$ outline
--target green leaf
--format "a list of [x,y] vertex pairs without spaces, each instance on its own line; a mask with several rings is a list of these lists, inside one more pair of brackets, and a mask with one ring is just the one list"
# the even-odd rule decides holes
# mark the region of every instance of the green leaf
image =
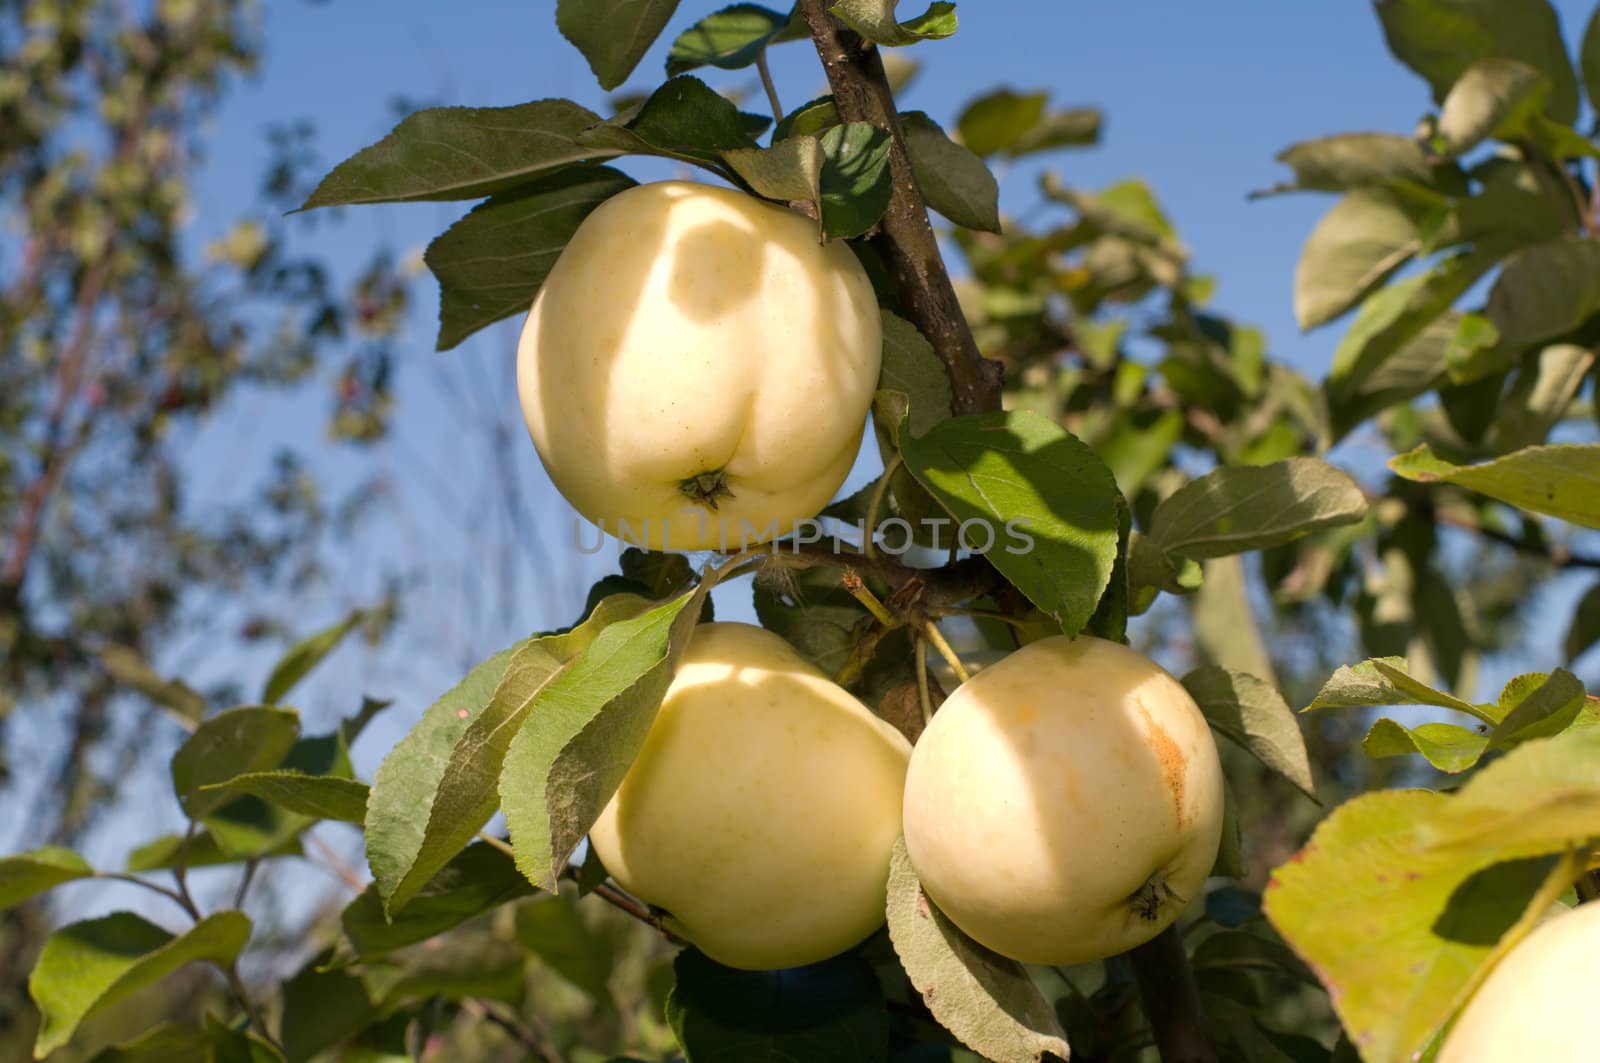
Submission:
[[620,784],[650,728],[687,640],[699,617],[708,586],[701,587],[647,611],[603,627],[586,650],[546,684],[534,687],[526,678],[508,674],[505,691],[522,699],[515,732],[499,774],[499,793],[520,870],[536,885],[552,891],[569,858]]
[[1012,158],[1063,148],[1092,146],[1098,143],[1103,124],[1103,116],[1099,109],[1091,107],[1080,107],[1048,111],[1024,133],[1005,148],[1004,154]]
[[552,894],[518,906],[515,917],[515,935],[520,944],[564,978],[599,1002],[611,1000],[608,988],[613,966],[613,946],[603,933],[590,928],[583,919],[574,901],[566,894]]
[[1180,488],[1157,506],[1150,519],[1150,538],[1163,550],[1196,559],[1220,557],[1286,543],[1315,530],[1353,523],[1366,515],[1366,498],[1351,476],[1320,459],[1293,458],[1265,466],[1221,466]]
[[797,136],[777,141],[771,148],[746,148],[723,152],[723,160],[760,196],[779,201],[803,201],[815,204],[820,200],[822,174],[825,158],[820,142],[813,136]]
[[[648,603],[629,594],[604,599],[585,622],[566,634],[531,639],[477,667],[458,688],[435,705],[380,765],[367,806],[367,854],[387,916],[402,910],[415,893],[466,846],[493,815],[498,805],[497,782],[512,741],[544,688],[575,665],[603,632],[641,611]],[[487,698],[483,687],[495,683]]]
[[625,81],[668,22],[677,7],[678,0],[557,0],[556,21],[559,32],[583,54],[601,87],[609,92]]
[[632,117],[624,115],[588,128],[577,138],[582,145],[612,153],[657,155],[705,166],[721,175],[726,173],[722,163],[722,152],[757,147],[736,105],[696,78],[685,75],[672,78],[655,91]]
[[1020,94],[1007,89],[1000,89],[975,100],[964,109],[957,122],[961,142],[971,151],[981,157],[1000,153],[1020,143],[1026,135],[1045,119],[1048,94],[1043,92]]
[[207,1014],[205,1034],[209,1041],[210,1054],[206,1063],[283,1063],[284,1055],[266,1041],[254,1034],[228,1026],[213,1014]]
[[909,427],[913,435],[924,435],[937,424],[951,416],[951,391],[948,375],[931,345],[914,325],[890,311],[880,310],[883,352],[878,388],[898,391],[909,398]]
[[711,14],[681,33],[672,44],[666,60],[666,73],[670,77],[707,65],[729,70],[745,68],[755,63],[770,44],[805,36],[805,27],[802,19],[751,3],[738,3]]
[[249,773],[278,768],[299,737],[299,716],[292,710],[267,707],[242,707],[225,711],[201,723],[172,757],[171,770],[175,791],[187,816],[198,820],[228,803],[232,795],[224,792],[202,791],[202,787]]
[[1581,43],[1579,56],[1581,69],[1586,92],[1592,109],[1600,110],[1600,7],[1597,8],[1590,18]]
[[154,670],[135,650],[125,646],[112,644],[102,647],[95,654],[109,675],[118,683],[142,694],[172,713],[187,730],[192,730],[205,715],[207,705],[204,697],[180,679],[164,677]]
[[782,581],[758,579],[754,588],[754,608],[761,626],[782,636],[804,657],[828,675],[837,675],[849,659],[858,639],[857,627],[867,615],[860,603],[843,588],[839,571],[818,566],[791,573]]
[[973,229],[996,233],[1001,231],[998,207],[998,183],[982,159],[965,147],[950,140],[939,125],[921,111],[901,113],[902,124],[913,169],[928,206],[956,224]]
[[[996,569],[1072,636],[1081,631],[1106,588],[1116,556],[1118,536],[1117,487],[1108,469],[1085,444],[1039,414],[1022,411],[965,416],[942,421],[920,438],[902,431],[900,443],[906,466],[957,520],[993,534],[986,556]],[[966,541],[982,546],[975,531]]]
[[1189,601],[1196,641],[1202,661],[1233,671],[1242,672],[1274,681],[1274,668],[1251,603],[1249,579],[1240,556],[1210,558],[1202,563],[1202,576],[1197,589]]
[[1463,155],[1490,137],[1506,141],[1520,135],[1542,109],[1549,90],[1549,82],[1537,69],[1525,63],[1510,59],[1483,59],[1467,68],[1445,96],[1438,121],[1437,133],[1449,157]]
[[1265,911],[1271,922],[1329,990],[1335,1010],[1368,1061],[1413,1059],[1469,993],[1502,933],[1520,920],[1531,921],[1545,905],[1533,902],[1552,869],[1552,861],[1510,864],[1491,833],[1483,830],[1472,850],[1448,853],[1426,843],[1424,826],[1457,799],[1424,790],[1372,792],[1343,804],[1319,825],[1306,847],[1289,862],[1276,869],[1265,893]]
[[548,99],[507,107],[485,108],[452,107],[425,109],[408,116],[385,138],[342,163],[326,176],[300,209],[363,203],[474,199],[511,189],[547,172],[575,163],[618,154],[578,144],[578,133],[600,121],[600,117],[567,99]]
[[686,1063],[885,1063],[889,1049],[889,1017],[883,1002],[883,992],[870,964],[852,952],[815,965],[774,971],[745,971],[723,967],[691,948],[677,955],[673,967],[675,983],[667,1000],[666,1017],[684,1051]]
[[828,128],[841,123],[832,95],[825,95],[799,106],[789,112],[774,128],[771,139],[773,143],[796,136],[818,136]]
[[1584,686],[1572,673],[1560,668],[1551,673],[1530,673],[1516,677],[1504,686],[1497,706],[1503,717],[1490,736],[1490,742],[1494,747],[1503,749],[1535,738],[1550,737],[1563,731],[1576,720],[1585,703],[1586,693]]
[[1374,188],[1358,188],[1346,194],[1316,225],[1301,252],[1294,279],[1294,312],[1300,328],[1307,330],[1343,315],[1422,248],[1422,233],[1412,211],[1390,192]]
[[1432,182],[1432,172],[1422,148],[1415,139],[1397,134],[1363,132],[1334,135],[1296,143],[1278,154],[1275,160],[1290,167],[1294,175],[1293,183],[1278,190],[1304,190],[1342,192],[1362,186],[1392,181],[1409,181],[1424,185]]
[[1492,430],[1493,449],[1500,452],[1543,443],[1551,431],[1562,419],[1583,386],[1583,381],[1596,359],[1594,352],[1574,344],[1551,344],[1523,364],[1511,389],[1497,406]]
[[362,622],[366,615],[364,610],[353,610],[345,619],[297,643],[288,650],[273,668],[265,685],[261,700],[264,705],[275,705],[282,701],[283,697],[339,645],[342,640]]
[[95,870],[80,856],[68,848],[48,846],[0,858],[0,911],[63,883],[93,876]]
[[184,845],[184,835],[178,834],[165,835],[130,851],[124,870],[133,873],[169,869],[178,865],[181,854],[183,866],[189,868],[205,867],[233,863],[248,858],[260,859],[303,855],[298,838],[292,836],[268,852],[245,854],[224,850],[210,831],[198,830]]
[[862,235],[879,222],[888,206],[893,191],[889,160],[892,140],[886,132],[869,123],[855,122],[829,128],[818,138],[825,156],[820,181],[823,232],[830,238],[851,238]]
[[1443,723],[1426,723],[1411,729],[1389,718],[1381,718],[1372,725],[1362,743],[1363,751],[1370,757],[1377,758],[1421,754],[1434,768],[1447,773],[1458,773],[1474,766],[1489,746],[1489,736],[1465,727]]
[[356,780],[334,776],[316,776],[294,771],[269,771],[244,774],[222,782],[201,787],[202,791],[225,791],[233,795],[252,794],[286,810],[317,819],[333,820],[360,824],[364,822],[369,790],[367,785]]
[[475,842],[467,846],[417,891],[403,910],[387,918],[379,892],[371,886],[347,905],[340,917],[345,936],[364,961],[376,960],[391,952],[427,940],[531,892],[531,887],[508,855],[486,842]]
[[1545,514],[1592,528],[1600,528],[1600,444],[1538,446],[1521,449],[1484,464],[1459,466],[1435,456],[1426,443],[1409,452],[1390,459],[1389,466],[1399,477],[1419,482],[1445,482],[1475,491],[1524,510]]
[[282,984],[281,1040],[290,1061],[309,1061],[325,1050],[343,1044],[378,1018],[376,995],[361,976],[344,969],[322,969],[332,958],[328,951],[312,958],[298,973]]
[[1499,721],[1498,713],[1428,687],[1410,675],[1402,658],[1374,658],[1353,666],[1341,666],[1319,691],[1313,701],[1301,711],[1308,712],[1320,709],[1408,705],[1428,705],[1453,709],[1492,724]]
[[956,4],[940,0],[931,4],[925,13],[903,22],[897,22],[895,10],[899,0],[837,0],[830,9],[831,13],[864,38],[876,44],[886,46],[904,46],[923,40],[942,39],[955,34],[957,27]]
[[1129,574],[1129,554],[1132,531],[1132,514],[1124,496],[1119,491],[1116,500],[1118,539],[1113,566],[1106,588],[1085,627],[1087,632],[1097,637],[1116,642],[1126,642],[1128,621],[1132,607]]
[[430,243],[423,257],[442,289],[437,349],[448,350],[474,332],[500,319],[525,313],[571,237],[588,215],[609,197],[636,184],[630,177],[608,167],[598,166],[564,170],[483,202]]
[[224,965],[234,960],[250,938],[250,920],[237,910],[211,914],[182,935],[174,935],[129,911],[66,925],[49,935],[29,977],[29,991],[42,1016],[34,1053],[40,1058],[66,1043],[84,1019],[168,975],[186,963],[207,961]]
[[888,885],[887,917],[890,939],[910,981],[936,1019],[970,1049],[995,1063],[1036,1063],[1048,1052],[1064,1059],[1071,1058],[1065,1036],[1053,1010],[1020,964],[994,953],[961,933],[923,892],[901,838],[892,852]]
[[175,1060],[204,1060],[209,1063],[208,1055],[213,1039],[208,1031],[192,1025],[163,1023],[135,1038],[105,1049],[92,1057],[92,1063],[171,1063]]
[[1488,296],[1484,314],[1499,332],[1501,346],[1515,352],[1564,336],[1600,313],[1600,240],[1566,238],[1523,249],[1507,259]]
[[1256,677],[1214,666],[1207,666],[1189,672],[1181,680],[1206,717],[1212,728],[1251,753],[1265,766],[1284,777],[1315,801],[1315,788],[1303,735],[1291,709],[1274,686]]
[[1551,118],[1570,125],[1578,114],[1577,86],[1556,13],[1547,0],[1379,0],[1376,7],[1391,53],[1430,83],[1435,101],[1443,101],[1454,84],[1476,60],[1492,58],[1517,59],[1537,69],[1551,81],[1552,91],[1547,106]]
[[1588,589],[1575,608],[1564,643],[1566,662],[1571,664],[1591,647],[1600,642],[1600,581]]

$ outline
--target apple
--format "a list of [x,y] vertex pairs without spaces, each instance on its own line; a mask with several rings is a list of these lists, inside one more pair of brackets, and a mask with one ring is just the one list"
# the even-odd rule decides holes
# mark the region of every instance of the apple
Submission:
[[1588,1063],[1596,1058],[1597,1043],[1593,1011],[1595,987],[1600,984],[1600,903],[1588,903],[1541,923],[1496,965],[1447,1033],[1436,1063],[1495,1063],[1527,1060],[1542,1063]]
[[606,870],[626,891],[671,913],[670,926],[726,967],[773,969],[818,962],[856,945],[883,923],[890,854],[900,830],[902,793],[910,746],[900,734],[803,658],[779,635],[744,623],[709,623],[696,628],[641,751],[591,832],[590,841]]
[[1223,777],[1213,738],[1199,708],[1180,683],[1151,660],[1126,646],[1095,638],[1055,636],[1035,641],[975,674],[942,704],[915,747],[906,779],[904,832],[908,855],[927,895],[970,937],[1000,954],[1029,963],[1071,965],[1125,952],[1159,934],[1197,896],[1218,854],[1224,807]]
[[856,458],[881,364],[881,325],[874,291],[862,266],[843,242],[821,243],[815,221],[737,191],[670,180],[633,187],[605,201],[581,223],[538,293],[521,334],[517,381],[527,426],[546,470],[569,504],[601,530],[642,546],[663,550],[734,549],[780,537],[820,511],[836,494]]

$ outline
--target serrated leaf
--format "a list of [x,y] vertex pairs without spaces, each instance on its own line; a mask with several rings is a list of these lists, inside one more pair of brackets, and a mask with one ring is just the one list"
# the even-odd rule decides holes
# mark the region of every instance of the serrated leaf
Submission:
[[[606,630],[637,615],[649,603],[627,594],[603,600],[588,619],[570,632],[530,640],[478,667],[467,679],[475,689],[460,700],[447,695],[385,759],[377,773],[367,809],[367,854],[386,913],[392,917],[441,869],[463,849],[492,816],[499,804],[498,781],[511,744],[545,687],[575,666]],[[482,696],[477,677],[481,670],[483,680],[494,679],[493,693],[475,705]]]
[[1586,701],[1585,686],[1571,673],[1559,668],[1550,673],[1529,673],[1516,677],[1505,685],[1497,702],[1502,718],[1489,737],[1493,747],[1503,749],[1536,738],[1553,736],[1563,731],[1576,720]]
[[1053,1010],[1020,964],[994,953],[964,935],[925,895],[900,839],[892,852],[888,885],[887,918],[891,942],[912,984],[936,1019],[970,1049],[995,1063],[1037,1063],[1049,1053],[1063,1059],[1071,1058],[1066,1039]]
[[1420,834],[1431,847],[1456,854],[1469,853],[1486,845],[1496,847],[1501,859],[1528,857],[1591,844],[1600,837],[1600,775],[1594,768],[1600,761],[1600,728],[1575,728],[1556,736],[1525,742],[1479,771],[1437,815],[1418,825]]
[[386,138],[351,157],[326,176],[300,209],[363,203],[473,199],[505,191],[550,171],[575,163],[618,154],[578,144],[577,134],[601,120],[599,116],[567,99],[548,99],[507,107],[485,108],[452,107],[425,109],[406,117]]
[[1479,706],[1428,686],[1410,675],[1402,657],[1370,659],[1353,666],[1341,666],[1319,691],[1314,700],[1301,711],[1308,712],[1321,709],[1407,705],[1429,705],[1454,709],[1492,724],[1498,722],[1499,715],[1489,707]]
[[1446,853],[1424,841],[1423,828],[1456,798],[1415,790],[1368,793],[1343,804],[1321,823],[1304,850],[1274,872],[1265,895],[1265,911],[1273,925],[1329,991],[1334,1008],[1369,1063],[1395,1063],[1415,1057],[1470,992],[1502,933],[1541,914],[1544,904],[1535,902],[1556,861],[1503,864],[1510,857],[1486,831],[1471,851]]
[[1507,259],[1488,296],[1484,314],[1498,331],[1500,345],[1513,353],[1564,336],[1600,313],[1600,240],[1568,238],[1527,247]]
[[1443,102],[1437,125],[1437,133],[1449,156],[1461,156],[1489,138],[1510,139],[1522,133],[1542,109],[1549,90],[1549,81],[1534,67],[1516,60],[1491,58],[1478,61],[1468,67],[1451,87]]
[[1538,446],[1521,449],[1484,464],[1460,466],[1436,457],[1426,443],[1390,460],[1389,468],[1403,478],[1419,482],[1445,482],[1475,491],[1530,512],[1541,513],[1587,527],[1600,528],[1600,444]]
[[825,156],[819,140],[811,136],[796,136],[778,141],[770,148],[747,148],[724,152],[723,159],[758,194],[772,200],[818,203],[821,195],[821,181]]
[[904,22],[897,21],[895,10],[899,0],[838,0],[828,10],[865,39],[882,46],[904,46],[923,40],[943,39],[955,33],[958,26],[954,3],[937,0],[922,14]]
[[441,286],[441,306],[437,350],[448,350],[476,331],[496,321],[528,311],[535,296],[579,225],[606,199],[636,184],[631,178],[606,166],[567,169],[483,202],[430,243],[423,258]]
[[927,205],[954,223],[968,228],[996,233],[1001,231],[998,207],[998,183],[983,160],[967,148],[952,141],[937,123],[921,111],[908,111],[900,115],[911,163]]
[[678,6],[678,0],[557,0],[556,21],[559,32],[583,54],[601,87],[608,91],[616,88],[626,80],[664,28]]
[[672,78],[655,91],[632,117],[622,116],[590,127],[577,137],[581,145],[614,153],[657,155],[705,166],[723,175],[722,152],[758,147],[742,115],[733,103],[694,77],[683,75]]
[[531,888],[510,857],[487,842],[475,842],[467,846],[427,882],[392,919],[385,917],[382,901],[375,887],[370,887],[345,907],[340,920],[346,937],[363,960],[374,960],[394,951],[427,940],[531,892]]
[[334,776],[317,776],[294,771],[270,771],[244,774],[225,781],[200,787],[203,792],[224,791],[234,795],[251,794],[286,810],[317,819],[333,820],[360,824],[364,823],[369,789],[367,785],[356,780]]
[[583,920],[574,901],[567,895],[559,893],[540,897],[517,907],[515,917],[515,935],[520,944],[561,976],[599,1002],[610,1001],[608,984],[613,968],[613,946],[603,933],[594,930]]
[[804,21],[753,3],[737,3],[707,16],[679,35],[672,44],[666,60],[666,73],[670,77],[707,65],[730,70],[744,68],[754,64],[769,45],[784,40],[797,39],[805,35]]
[[94,876],[94,869],[74,851],[60,846],[47,846],[0,858],[0,911],[63,883]]
[[880,310],[883,351],[878,387],[898,391],[909,398],[909,427],[913,435],[921,435],[951,416],[951,387],[944,366],[928,341],[913,324],[888,310]]
[[175,792],[185,812],[192,819],[200,819],[231,801],[229,793],[202,791],[202,787],[248,773],[278,768],[299,737],[299,717],[295,711],[263,706],[249,706],[227,710],[201,723],[172,757],[171,770]]
[[1274,686],[1256,677],[1211,665],[1188,672],[1181,681],[1215,730],[1248,751],[1270,769],[1283,776],[1315,800],[1315,788],[1303,735],[1291,709]]
[[[185,843],[184,835],[178,834],[165,835],[132,849],[127,858],[124,870],[133,873],[168,869],[177,866],[181,855],[183,865],[188,868],[206,867],[236,862],[246,858],[236,853],[224,851],[210,831],[199,830]],[[298,838],[291,837],[273,850],[258,854],[250,854],[250,858],[261,859],[303,855]]]
[[1299,326],[1305,331],[1343,315],[1422,248],[1422,233],[1411,210],[1387,190],[1359,187],[1345,195],[1316,225],[1302,250],[1294,276],[1294,313]]
[[261,700],[264,705],[277,705],[288,692],[337,647],[365,618],[365,610],[353,610],[346,618],[300,641],[290,648],[274,666],[265,685]]
[[540,688],[528,692],[526,706],[499,773],[499,795],[521,871],[536,885],[552,891],[565,865],[622,780],[648,732],[709,588],[704,583],[690,593],[598,630],[591,645],[565,669]]
[[887,208],[893,192],[889,162],[892,140],[888,133],[869,123],[855,122],[827,128],[818,139],[825,156],[820,181],[821,222],[825,235],[831,238],[851,238],[862,235],[879,222]]
[[884,1007],[882,990],[870,964],[853,952],[810,966],[774,971],[745,971],[723,967],[692,948],[683,950],[672,964],[675,982],[666,1004],[666,1018],[685,1053],[685,1063],[885,1063],[889,1049],[889,1016]]
[[825,95],[790,110],[775,126],[771,138],[773,143],[795,136],[818,136],[827,129],[841,123],[832,95]]
[[1533,66],[1552,81],[1548,112],[1557,121],[1570,124],[1576,119],[1578,108],[1577,86],[1555,11],[1546,0],[1379,0],[1376,7],[1391,54],[1430,83],[1435,101],[1441,101],[1472,63],[1484,58],[1516,59]]
[[1353,523],[1365,516],[1367,505],[1359,485],[1346,473],[1320,459],[1293,458],[1265,466],[1222,466],[1181,487],[1157,506],[1150,519],[1150,538],[1163,550],[1195,559],[1220,557],[1286,543],[1315,530]]
[[1575,607],[1567,632],[1564,644],[1566,663],[1571,664],[1591,647],[1600,642],[1600,582],[1590,587]]
[[1322,137],[1293,144],[1278,154],[1275,160],[1290,167],[1294,175],[1293,184],[1282,190],[1300,189],[1317,191],[1342,192],[1361,186],[1396,180],[1428,184],[1433,177],[1421,146],[1413,138],[1389,133],[1359,132]]
[[1458,773],[1475,766],[1489,745],[1488,736],[1472,729],[1447,723],[1426,723],[1410,729],[1391,718],[1379,718],[1371,727],[1361,743],[1366,756],[1377,758],[1421,754],[1434,768],[1447,773]]
[[907,468],[959,522],[976,521],[994,535],[986,557],[1003,576],[1060,625],[1063,632],[1075,636],[1090,618],[1109,580],[1115,559],[1118,539],[1117,488],[1108,469],[1083,442],[1036,413],[1017,411],[966,416],[942,421],[920,438],[902,431],[900,445]]
[[235,959],[250,937],[251,923],[241,912],[227,911],[211,914],[182,935],[174,935],[133,913],[123,912],[71,924],[56,930],[45,942],[29,978],[29,992],[42,1014],[34,1053],[41,1058],[67,1042],[83,1020],[191,962],[228,963]]

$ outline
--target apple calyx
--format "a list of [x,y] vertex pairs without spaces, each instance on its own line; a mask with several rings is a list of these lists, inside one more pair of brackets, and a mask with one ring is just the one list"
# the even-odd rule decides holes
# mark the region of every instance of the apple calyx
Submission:
[[1166,870],[1157,870],[1128,898],[1129,909],[1138,918],[1148,922],[1156,921],[1169,900],[1175,900],[1182,904],[1186,904],[1187,900],[1170,887]]
[[679,486],[681,491],[694,502],[716,512],[719,499],[730,499],[734,497],[733,493],[727,485],[726,479],[722,470],[714,470],[700,473],[682,481]]

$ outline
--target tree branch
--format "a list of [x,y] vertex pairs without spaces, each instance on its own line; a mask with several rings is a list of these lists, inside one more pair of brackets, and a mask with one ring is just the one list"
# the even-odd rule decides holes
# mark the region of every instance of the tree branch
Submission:
[[1188,962],[1182,939],[1175,926],[1169,926],[1152,940],[1127,954],[1133,968],[1141,1000],[1163,1063],[1217,1063],[1218,1059]]
[[889,158],[894,191],[878,235],[872,240],[895,279],[905,313],[929,341],[944,364],[952,386],[952,412],[959,415],[999,410],[1003,373],[1000,364],[983,358],[962,313],[941,255],[911,163],[900,122],[879,51],[828,13],[826,0],[799,0],[798,8],[806,22],[829,81],[837,111],[844,122],[867,122],[888,132],[892,138]]

